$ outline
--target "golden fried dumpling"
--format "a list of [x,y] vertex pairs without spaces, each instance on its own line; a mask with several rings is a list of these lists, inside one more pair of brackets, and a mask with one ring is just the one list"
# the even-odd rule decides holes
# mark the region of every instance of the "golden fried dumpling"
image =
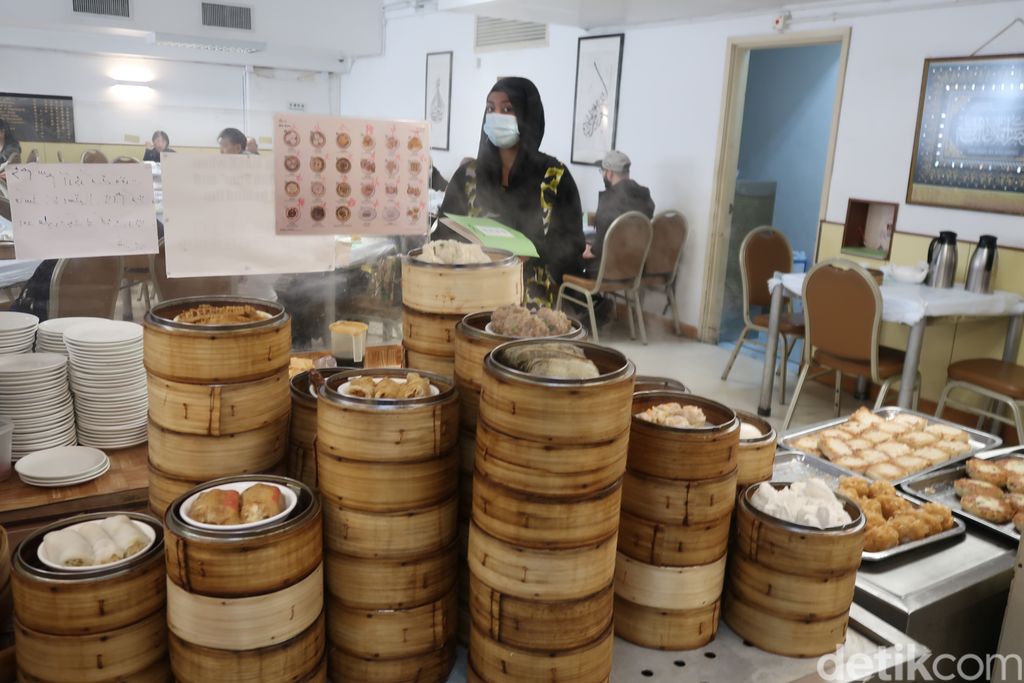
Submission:
[[203,492],[192,505],[188,512],[189,516],[194,520],[201,523],[220,525],[236,525],[241,523],[240,512],[240,495],[237,491],[213,488]]
[[349,381],[347,390],[350,395],[362,398],[373,398],[376,388],[376,384],[373,378],[368,376],[360,376]]
[[241,518],[244,523],[250,523],[264,520],[281,513],[285,507],[284,496],[278,487],[266,484],[258,483],[245,490],[241,496]]
[[399,398],[418,398],[430,395],[430,383],[426,378],[416,373],[409,373],[406,378],[406,382],[402,386]]
[[374,398],[393,399],[399,398],[403,389],[403,384],[397,382],[393,379],[389,378],[385,378],[376,384],[374,392]]
[[900,540],[899,532],[892,526],[887,523],[866,530],[864,537],[864,550],[868,552],[878,552],[891,549],[899,544]]

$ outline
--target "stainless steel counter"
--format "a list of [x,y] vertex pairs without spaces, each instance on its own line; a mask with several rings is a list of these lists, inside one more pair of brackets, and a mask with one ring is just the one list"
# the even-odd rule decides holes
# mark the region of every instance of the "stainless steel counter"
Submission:
[[942,546],[926,548],[881,563],[863,563],[857,577],[855,602],[936,653],[962,654],[995,652],[1007,599],[1016,548],[1007,540],[970,526],[961,541]]

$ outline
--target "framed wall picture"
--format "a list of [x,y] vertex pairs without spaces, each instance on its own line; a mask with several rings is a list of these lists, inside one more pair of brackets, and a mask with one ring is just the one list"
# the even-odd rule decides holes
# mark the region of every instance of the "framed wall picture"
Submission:
[[453,52],[428,53],[426,59],[425,98],[425,118],[430,124],[430,145],[432,149],[445,150],[449,149],[452,66]]
[[624,34],[579,38],[577,60],[571,158],[572,163],[599,165],[605,153],[615,148]]
[[982,211],[1024,215],[1024,103],[1024,84],[1020,81],[1024,68],[1024,55],[927,59],[924,66],[915,139],[906,199],[908,203]]

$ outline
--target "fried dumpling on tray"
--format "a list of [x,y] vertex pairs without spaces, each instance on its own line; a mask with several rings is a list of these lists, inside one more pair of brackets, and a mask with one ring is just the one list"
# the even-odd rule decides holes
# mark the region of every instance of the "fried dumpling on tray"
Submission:
[[240,512],[240,495],[237,491],[214,488],[203,492],[192,505],[188,513],[193,520],[202,523],[220,525],[236,525],[241,523]]
[[278,487],[261,483],[251,486],[241,494],[241,519],[243,523],[257,522],[275,516],[284,510],[285,506],[284,496]]

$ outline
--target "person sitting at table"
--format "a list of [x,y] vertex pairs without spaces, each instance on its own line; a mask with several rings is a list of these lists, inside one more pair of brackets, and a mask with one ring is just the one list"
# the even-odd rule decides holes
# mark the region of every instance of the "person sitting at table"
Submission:
[[629,211],[638,211],[653,219],[655,205],[648,188],[641,185],[630,178],[631,161],[625,153],[617,150],[610,150],[604,157],[601,163],[601,172],[605,190],[599,193],[598,205],[594,222],[596,234],[593,244],[588,246],[583,255],[587,259],[586,268],[587,273],[596,276],[606,233],[616,218]]
[[143,161],[150,161],[158,163],[161,161],[161,154],[164,152],[174,152],[169,145],[169,138],[166,132],[157,129],[152,135],[151,141],[146,143],[146,149],[143,157]]
[[[509,77],[498,81],[488,93],[477,158],[461,165],[451,178],[440,211],[442,215],[455,214],[490,217],[521,232],[534,243],[541,258],[527,262],[524,272],[527,288],[527,299],[534,303],[551,304],[564,274],[580,274],[582,267],[582,255],[585,244],[582,228],[582,211],[577,187],[568,168],[559,160],[540,151],[545,125],[543,104],[536,86],[527,78]],[[431,239],[453,239],[456,234],[439,223]]]
[[246,150],[247,140],[245,135],[239,129],[230,127],[221,131],[217,139],[221,154],[243,154]]
[[257,155],[259,154],[257,141],[255,137],[250,136],[246,138],[245,153],[252,155]]

